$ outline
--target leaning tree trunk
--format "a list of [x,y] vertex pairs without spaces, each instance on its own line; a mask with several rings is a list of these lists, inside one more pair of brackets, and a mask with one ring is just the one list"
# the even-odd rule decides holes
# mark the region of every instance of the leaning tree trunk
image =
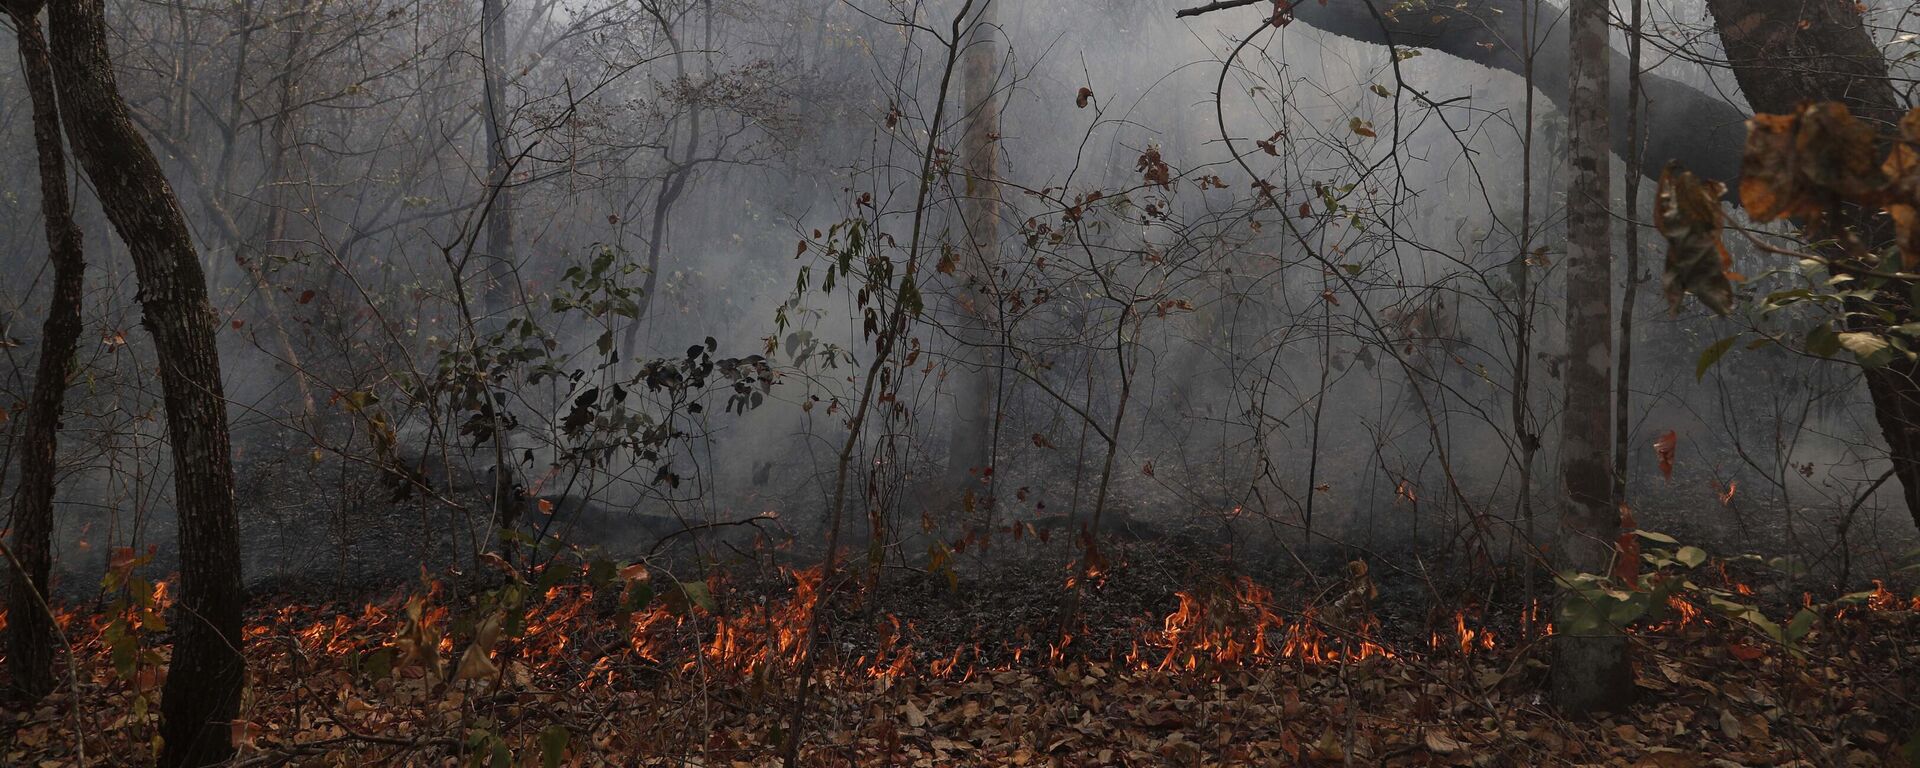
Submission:
[[241,649],[242,594],[228,422],[214,331],[215,315],[207,296],[205,277],[176,196],[146,141],[136,130],[118,89],[108,46],[103,0],[56,0],[50,8],[51,41],[62,54],[53,61],[57,90],[68,138],[107,215],[134,260],[145,326],[154,338],[171,446],[179,524],[180,592],[171,661],[162,699],[163,766],[200,766],[220,763],[231,755],[230,726],[238,711],[245,669]]
[[[1874,43],[1855,4],[1847,1],[1708,0],[1707,4],[1739,86],[1755,112],[1786,113],[1804,101],[1841,101],[1862,117],[1890,127],[1901,113],[1884,55]],[[1296,21],[1322,31],[1368,43],[1432,49],[1518,75],[1524,68],[1523,0],[1463,0],[1423,12],[1386,10],[1383,25],[1364,2],[1295,3]],[[1644,99],[1653,106],[1644,116],[1645,144],[1638,153],[1640,173],[1656,177],[1669,161],[1677,161],[1703,176],[1732,182],[1740,174],[1747,113],[1718,95],[1649,73],[1642,78]],[[1920,363],[1898,361],[1864,374],[1895,472],[1916,527],[1920,525]],[[1564,43],[1565,25],[1552,25],[1534,60],[1536,83],[1548,100],[1566,110],[1570,47]],[[1617,130],[1629,113],[1628,56],[1610,51],[1610,111]],[[1870,220],[1864,239],[1877,248],[1891,241],[1884,219]],[[1904,317],[1912,312],[1901,297],[1883,294],[1878,303]],[[1612,145],[1625,156],[1631,132],[1614,130]],[[1251,5],[1266,0],[1228,0],[1226,6]]]
[[[1296,23],[1324,32],[1371,44],[1430,49],[1517,75],[1527,68],[1525,48],[1529,39],[1537,49],[1532,59],[1534,86],[1563,112],[1568,106],[1571,61],[1567,24],[1559,23],[1551,5],[1543,6],[1537,34],[1529,36],[1526,26],[1529,0],[1452,0],[1410,8],[1382,1],[1293,2]],[[1656,178],[1669,160],[1680,160],[1697,173],[1713,178],[1732,179],[1739,173],[1746,114],[1721,95],[1653,74],[1643,76],[1644,99],[1657,107],[1644,115],[1645,145],[1640,154],[1642,174]],[[1625,52],[1607,48],[1612,148],[1626,158],[1630,135],[1625,129],[1629,100],[1628,85],[1631,62]],[[1745,0],[1750,3],[1779,5],[1778,13],[1790,16],[1801,3],[1770,3],[1766,0]],[[1245,5],[1266,4],[1268,0],[1243,0]]]
[[[1707,0],[1738,83],[1756,112],[1785,113],[1808,101],[1838,101],[1847,105],[1850,111],[1890,132],[1903,112],[1884,57],[1872,39],[1853,3],[1836,1],[1785,4],[1769,0]],[[1864,375],[1896,477],[1900,480],[1908,509],[1916,525],[1920,527],[1920,363],[1898,357],[1887,366],[1864,368]],[[1890,310],[1898,318],[1910,318],[1914,310],[1899,292],[1881,292],[1864,309]],[[1880,248],[1893,239],[1885,216],[1873,216],[1866,222],[1863,238],[1871,247]]]
[[[1601,573],[1610,572],[1621,521],[1614,504],[1611,462],[1612,286],[1610,227],[1610,151],[1608,111],[1608,0],[1573,0],[1570,10],[1571,58],[1569,100],[1570,176],[1568,194],[1568,244],[1565,318],[1568,356],[1560,465],[1566,496],[1562,514],[1560,556],[1564,568]],[[1566,712],[1580,714],[1621,709],[1630,701],[1634,683],[1625,638],[1620,629],[1601,622],[1599,628],[1583,635],[1569,630],[1556,636],[1552,691],[1556,705]],[[1570,593],[1561,600],[1583,599]]]
[[73,219],[49,48],[39,23],[40,0],[17,0],[5,10],[13,16],[31,104],[45,232],[54,273],[53,291],[44,323],[40,353],[21,438],[20,483],[13,510],[15,568],[11,569],[6,603],[11,607],[7,643],[14,685],[28,700],[36,700],[52,691],[57,636],[45,603],[52,561],[51,540],[58,432],[70,370],[82,328],[81,309],[84,269],[81,231]]

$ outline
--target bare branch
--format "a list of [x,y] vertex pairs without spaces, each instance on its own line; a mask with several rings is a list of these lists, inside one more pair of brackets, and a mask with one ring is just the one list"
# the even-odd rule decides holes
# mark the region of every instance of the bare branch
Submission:
[[1176,18],[1194,17],[1217,11],[1232,9],[1269,1],[1267,0],[1215,0],[1217,1],[1204,6],[1182,9],[1176,12]]

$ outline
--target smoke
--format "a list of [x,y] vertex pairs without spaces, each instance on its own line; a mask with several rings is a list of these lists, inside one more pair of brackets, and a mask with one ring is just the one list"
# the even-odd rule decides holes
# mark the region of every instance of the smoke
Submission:
[[[884,523],[901,561],[1014,521],[1102,515],[1214,532],[1250,548],[1398,549],[1512,558],[1551,528],[1559,399],[1562,134],[1554,107],[1536,98],[1531,184],[1522,183],[1527,87],[1515,76],[1437,53],[1414,55],[1296,25],[1240,46],[1255,18],[1229,12],[1181,22],[1152,4],[998,3],[996,180],[967,179],[961,141],[969,111],[943,41],[960,3],[712,0],[509,5],[502,127],[511,159],[509,212],[488,179],[477,3],[250,1],[217,8],[110,3],[122,84],[184,203],[213,286],[236,439],[248,579],[258,586],[311,576],[375,582],[465,563],[490,537],[495,438],[525,491],[525,528],[633,559],[676,524],[731,529],[694,547],[705,555],[819,532],[875,343],[867,312],[901,299],[862,282],[921,249],[925,295],[865,437],[854,441],[848,527]],[[1890,490],[1847,513],[1884,467],[1862,393],[1843,370],[1771,350],[1738,351],[1697,381],[1699,350],[1734,331],[1691,312],[1672,317],[1645,281],[1637,305],[1629,496],[1647,528],[1675,526],[1731,548],[1757,543],[1818,561],[1907,532]],[[174,536],[159,401],[121,249],[83,188],[79,211],[90,257],[88,329],[63,444],[58,529],[62,591],[85,594],[114,546],[169,548]],[[0,202],[6,263],[7,401],[24,401],[45,274],[32,192],[18,184]],[[991,472],[955,473],[947,439],[963,410],[984,397],[992,403]],[[512,214],[518,233],[510,285],[489,285],[488,217]],[[0,79],[0,139],[25,146],[25,93],[11,68]],[[966,222],[982,183],[997,189],[995,243],[973,243]],[[1702,89],[1731,82],[1676,55],[1652,71]],[[1665,478],[1649,445],[1669,429],[1681,434],[1679,470]],[[1699,3],[1653,3],[1655,21],[1678,28],[1703,18]],[[969,339],[957,299],[974,290],[993,325]],[[979,275],[940,268],[950,249],[994,254]],[[1620,226],[1640,239],[1644,272],[1663,252],[1650,230]],[[491,288],[512,298],[495,317],[468,317]],[[699,371],[757,356],[767,374]],[[7,178],[30,178],[27,153],[11,153]],[[1764,256],[1740,254],[1742,272],[1765,273]],[[1618,209],[1647,211],[1652,184]],[[941,80],[952,74],[946,112],[936,125]],[[931,189],[913,241],[920,183]],[[1517,352],[1524,305],[1531,350]],[[933,134],[933,178],[920,173]]]

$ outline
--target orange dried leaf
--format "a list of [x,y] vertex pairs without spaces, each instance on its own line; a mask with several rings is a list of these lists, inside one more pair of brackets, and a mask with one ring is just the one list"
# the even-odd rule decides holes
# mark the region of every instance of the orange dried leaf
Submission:
[[1659,462],[1660,471],[1666,480],[1671,481],[1674,461],[1677,445],[1677,433],[1671,430],[1655,440],[1654,445]]
[[1721,238],[1725,218],[1719,203],[1726,187],[1717,181],[1703,181],[1671,162],[1662,174],[1656,199],[1655,225],[1669,245],[1663,277],[1666,298],[1672,310],[1677,312],[1686,294],[1694,294],[1710,309],[1721,315],[1728,314],[1733,302],[1730,274],[1731,258]]

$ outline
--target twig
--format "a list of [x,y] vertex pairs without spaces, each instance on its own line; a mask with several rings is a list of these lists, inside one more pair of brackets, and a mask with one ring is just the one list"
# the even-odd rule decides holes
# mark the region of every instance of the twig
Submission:
[[1208,5],[1178,10],[1175,14],[1176,18],[1194,17],[1217,11],[1232,9],[1269,1],[1267,0],[1218,0]]
[[661,538],[653,544],[648,551],[647,557],[651,557],[665,544],[671,540],[682,535],[695,533],[700,531],[718,528],[750,525],[757,528],[761,522],[775,519],[772,515],[762,514],[737,520],[709,523],[682,528]]
[[1896,272],[1885,272],[1854,265],[1847,262],[1810,253],[1777,247],[1764,242],[1745,229],[1737,230],[1754,248],[1776,255],[1816,262],[1829,269],[1858,277],[1872,277],[1907,283],[1920,283],[1920,273]]

